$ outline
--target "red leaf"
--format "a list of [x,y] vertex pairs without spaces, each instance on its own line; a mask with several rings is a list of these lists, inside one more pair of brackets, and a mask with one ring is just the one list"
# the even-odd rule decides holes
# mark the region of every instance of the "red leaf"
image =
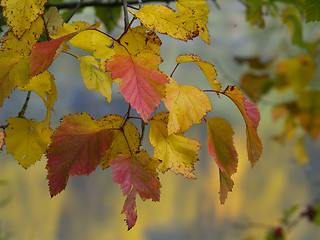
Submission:
[[57,39],[45,42],[39,42],[34,45],[31,55],[30,59],[31,63],[30,75],[33,76],[38,74],[42,72],[48,68],[59,54],[61,53],[69,40],[77,34],[77,32],[76,32],[64,36]]
[[109,149],[113,139],[113,132],[107,129],[98,124],[98,121],[93,120],[88,114],[84,113],[85,114],[78,114],[65,116],[62,123],[56,130],[52,138],[52,142],[49,147],[46,155],[48,159],[47,165],[49,185],[51,196],[53,196],[59,193],[66,187],[69,176],[89,175],[96,169],[105,154],[107,149]]
[[147,153],[143,150],[138,153],[133,155],[125,155],[121,154],[114,157],[110,164],[113,169],[113,176],[114,182],[120,184],[123,194],[127,196],[123,208],[122,213],[126,213],[126,220],[129,230],[134,226],[137,219],[136,202],[135,203],[136,196],[138,193],[142,200],[151,199],[154,201],[159,201],[160,197],[160,192],[161,184],[158,178],[158,174],[156,170],[160,162],[160,161],[154,158],[150,159]]
[[247,147],[248,157],[250,161],[252,166],[256,163],[262,154],[263,150],[261,140],[257,133],[257,129],[260,119],[260,114],[258,108],[252,103],[247,101],[247,100],[236,86],[228,86],[223,93],[231,99],[236,105],[240,111],[245,121],[246,125],[247,143]]
[[137,56],[133,56],[126,54],[118,54],[111,57],[113,58],[106,63],[106,70],[110,72],[113,79],[120,78],[120,93],[123,94],[126,100],[140,115],[145,122],[160,104],[160,100],[164,95],[165,85],[168,81],[166,75],[158,71],[158,66],[161,62],[161,58],[154,54],[140,54]]

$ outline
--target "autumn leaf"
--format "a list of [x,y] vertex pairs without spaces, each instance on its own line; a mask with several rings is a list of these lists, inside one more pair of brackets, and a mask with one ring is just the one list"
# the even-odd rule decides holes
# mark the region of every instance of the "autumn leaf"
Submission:
[[110,148],[113,138],[113,132],[108,129],[108,126],[104,126],[103,120],[94,121],[87,113],[64,116],[61,124],[55,131],[52,137],[52,142],[49,147],[46,155],[48,159],[47,166],[48,173],[47,178],[49,181],[50,194],[53,196],[61,192],[66,187],[69,176],[90,175],[100,163],[106,152],[106,150]]
[[63,25],[64,21],[60,14],[59,13],[58,9],[55,7],[50,7],[46,13],[44,14],[43,18],[45,22],[46,28],[50,35],[54,35],[57,34],[57,29]]
[[94,29],[98,26],[94,25],[86,25],[86,26],[75,32],[68,34],[56,39],[49,41],[43,42],[39,42],[35,44],[30,57],[31,64],[30,75],[33,76],[38,74],[42,72],[48,68],[56,58],[64,49],[67,45],[67,41],[68,42],[75,36],[82,31]]
[[81,61],[80,68],[81,66],[81,74],[83,78],[84,82],[85,85],[88,90],[93,90],[97,92],[101,92],[102,95],[107,98],[107,99],[109,103],[111,102],[112,86],[112,79],[109,73],[107,73],[103,70],[101,65],[99,61],[93,57],[91,56],[83,56],[85,57],[81,57],[77,58]]
[[29,71],[30,67],[29,66],[30,62],[28,58],[20,54],[13,50],[8,50],[6,51],[0,51],[0,66],[1,64],[0,73],[0,106],[2,106],[5,98],[9,97],[12,91],[18,86],[22,87],[29,83]]
[[23,35],[26,30],[30,28],[32,22],[33,22],[38,18],[44,13],[44,6],[47,2],[47,0],[36,0],[38,1],[30,0],[1,0],[1,6],[3,6],[3,14],[7,19],[7,24],[12,27],[13,33],[19,37],[19,38]]
[[176,5],[179,12],[182,12],[186,10],[186,9],[190,9],[194,11],[193,17],[196,22],[198,26],[199,31],[199,35],[202,39],[204,41],[208,44],[210,44],[210,36],[206,24],[207,26],[208,20],[208,15],[210,11],[207,5],[207,0],[196,0],[198,1],[190,0],[178,0],[177,2],[176,0]]
[[217,76],[217,74],[214,65],[208,62],[204,61],[202,61],[200,57],[192,54],[190,55],[181,55],[176,59],[177,63],[192,62],[198,65],[207,78],[212,88],[216,91],[220,91],[221,89],[221,84],[216,80]]
[[55,39],[76,32],[80,32],[72,38],[69,42],[75,47],[82,49],[91,53],[93,53],[94,57],[95,57],[104,61],[108,59],[115,53],[113,49],[107,47],[113,43],[110,37],[103,33],[95,30],[100,26],[100,22],[98,22],[94,25],[90,26],[87,22],[80,21],[76,21],[71,25],[64,23],[63,26],[57,29],[57,34],[50,36]]
[[227,197],[227,193],[232,190],[233,182],[231,177],[237,170],[238,159],[238,155],[234,146],[233,138],[234,132],[230,123],[226,120],[219,117],[215,117],[207,120],[208,134],[208,142],[207,140],[209,154],[213,156],[219,168],[220,172],[220,201],[223,205]]
[[113,79],[120,78],[120,82],[119,86],[121,95],[122,93],[125,99],[140,115],[145,123],[151,115],[160,104],[160,100],[163,98],[164,94],[165,85],[168,81],[166,75],[158,70],[158,66],[161,62],[161,58],[153,54],[140,54],[137,56],[133,56],[126,54],[115,54],[111,60],[107,61],[106,70],[111,73]]
[[5,136],[5,132],[2,130],[0,130],[0,149],[1,151],[4,144],[5,144],[4,140]]
[[316,0],[306,0],[305,3],[305,9],[306,19],[306,23],[316,21],[320,21],[320,2]]
[[141,53],[153,53],[157,55],[159,55],[159,53],[160,47],[162,43],[160,39],[156,34],[154,31],[149,31],[146,27],[142,26],[138,26],[134,28],[129,28],[128,31],[121,36],[119,42],[114,42],[114,48],[117,54],[125,54],[129,53],[131,55],[137,55]]
[[170,78],[170,83],[166,85],[166,95],[163,101],[166,107],[169,111],[168,134],[187,131],[193,124],[201,123],[202,119],[206,115],[208,111],[212,111],[212,106],[210,100],[206,94],[201,90],[196,87],[192,86],[182,85],[178,85],[171,77],[167,77]]
[[139,18],[143,25],[149,29],[164,34],[166,34],[178,40],[186,41],[194,38],[199,35],[198,24],[197,26],[196,22],[193,17],[194,11],[189,9],[181,12],[176,12],[172,9],[168,7],[161,5],[155,5],[149,4],[142,7],[138,12],[134,13],[130,12],[136,17]]
[[5,132],[6,136],[5,140],[7,148],[7,152],[13,155],[22,167],[27,168],[33,164],[40,159],[45,152],[47,147],[51,140],[52,131],[49,127],[45,127],[43,122],[34,122],[36,121],[16,117],[18,118],[8,118],[7,121],[9,125],[8,126]]
[[121,116],[116,114],[112,114],[104,117],[99,120],[99,123],[105,127],[113,131],[114,133],[113,141],[111,147],[107,151],[100,164],[103,169],[108,168],[113,157],[119,154],[130,154],[139,150],[140,144],[140,134],[138,130],[135,125]]
[[187,178],[196,178],[193,172],[194,168],[194,164],[198,159],[197,152],[200,148],[200,144],[197,140],[184,137],[181,133],[178,134],[174,133],[168,136],[168,131],[167,127],[169,115],[168,112],[160,112],[154,116],[149,120],[150,126],[149,138],[151,145],[155,147],[154,150],[154,157],[162,160],[159,166],[159,170],[163,172],[167,171],[169,169],[175,173],[180,174]]
[[127,154],[126,155],[122,154],[118,155],[112,160],[110,165],[113,169],[112,175],[114,182],[120,184],[123,194],[127,196],[123,208],[122,213],[126,213],[126,220],[129,231],[135,224],[137,219],[136,200],[136,196],[138,193],[142,200],[151,199],[154,201],[160,201],[160,192],[161,184],[158,178],[158,174],[156,170],[160,162],[159,160],[149,157],[147,153],[143,150],[137,153],[131,155]]
[[314,76],[316,71],[316,66],[315,64],[309,55],[303,55],[298,58],[291,58],[280,61],[277,66],[276,73],[279,79],[276,84],[280,90],[284,90],[291,89],[296,93],[300,93],[307,87]]
[[257,133],[257,130],[260,119],[260,114],[258,108],[252,103],[247,101],[247,100],[236,86],[228,86],[223,93],[231,99],[236,105],[240,111],[245,121],[246,125],[247,145],[247,149],[248,157],[253,167],[262,154],[263,148],[262,150],[262,145],[261,140]]

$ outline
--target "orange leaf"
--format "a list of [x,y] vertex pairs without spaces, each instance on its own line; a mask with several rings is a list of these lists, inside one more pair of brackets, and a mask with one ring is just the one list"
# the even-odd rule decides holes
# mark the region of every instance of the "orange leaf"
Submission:
[[263,150],[261,140],[257,133],[257,129],[260,119],[260,114],[258,108],[252,103],[247,101],[247,100],[236,86],[228,86],[223,93],[231,99],[236,105],[240,111],[245,121],[246,125],[247,143],[247,147],[248,157],[250,161],[253,167],[262,154]]
[[[219,167],[220,173],[220,201],[222,204],[226,201],[228,191],[232,190],[233,181],[230,176],[237,171],[238,155],[236,151],[234,146],[233,139],[234,132],[229,122],[221,117],[215,117],[207,120],[208,134],[208,148],[209,154],[213,156],[216,162]],[[225,185],[223,182],[229,183]]]
[[52,142],[47,151],[47,156],[48,160],[47,164],[49,185],[51,196],[53,196],[59,193],[66,187],[69,176],[90,175],[100,163],[105,154],[107,149],[109,149],[113,139],[113,132],[109,130],[107,126],[105,127],[97,121],[93,120],[88,114],[84,113],[82,114],[78,114],[65,116],[62,123],[56,130],[52,138]]
[[154,158],[150,158],[146,152],[143,150],[138,153],[131,155],[125,155],[121,154],[114,157],[110,164],[113,169],[112,175],[115,183],[120,183],[123,194],[127,196],[123,208],[122,213],[126,213],[126,220],[129,230],[134,226],[137,218],[136,201],[135,203],[136,196],[138,193],[142,200],[151,199],[154,201],[159,201],[160,197],[160,192],[161,184],[158,178],[158,174],[156,170],[160,162],[160,161]]
[[158,71],[158,66],[161,62],[161,58],[153,54],[140,54],[137,56],[133,56],[126,54],[118,54],[113,56],[111,60],[107,61],[106,68],[111,74],[113,79],[120,78],[120,93],[124,95],[125,99],[140,115],[145,123],[147,120],[155,110],[155,108],[159,106],[161,98],[163,98],[164,94],[165,85],[168,81],[166,75]]

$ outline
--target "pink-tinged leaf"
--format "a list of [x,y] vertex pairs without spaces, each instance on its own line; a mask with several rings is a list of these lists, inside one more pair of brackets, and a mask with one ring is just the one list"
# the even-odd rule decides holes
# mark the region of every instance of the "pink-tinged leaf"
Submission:
[[260,118],[260,114],[258,108],[252,102],[248,102],[239,89],[235,86],[228,86],[223,93],[231,99],[236,105],[240,111],[244,119],[246,124],[247,146],[248,157],[253,167],[262,154],[263,150],[261,140],[257,133],[257,129],[259,124]]
[[88,114],[84,113],[85,114],[78,114],[65,116],[62,123],[56,130],[52,138],[52,142],[49,147],[46,155],[48,159],[47,166],[48,174],[47,178],[49,181],[50,194],[53,196],[61,192],[66,187],[69,176],[73,176],[88,175],[92,173],[100,163],[106,152],[111,146],[113,138],[113,132],[99,124],[99,120],[97,121],[93,120]]
[[111,60],[107,61],[106,70],[111,73],[113,79],[120,78],[120,93],[124,95],[125,100],[139,113],[145,123],[151,115],[160,104],[160,100],[164,97],[165,85],[168,81],[167,76],[158,70],[158,66],[161,62],[161,58],[154,54],[140,54],[137,56],[133,56],[126,54],[118,54],[113,56]]
[[234,132],[230,123],[226,120],[219,117],[215,117],[207,120],[208,134],[208,142],[207,140],[209,154],[213,156],[219,168],[220,172],[220,201],[222,204],[226,201],[228,191],[232,191],[233,181],[230,176],[237,171],[238,159],[238,155],[234,146],[233,138]]
[[89,25],[82,28],[78,31],[65,35],[53,40],[44,42],[39,42],[35,44],[32,50],[30,59],[31,63],[30,76],[33,76],[38,74],[42,72],[48,68],[56,58],[67,46],[68,41],[69,41],[75,36],[79,33],[86,30],[91,30],[95,29],[99,26],[97,25],[93,25],[89,26]]
[[160,161],[154,158],[150,158],[146,152],[143,150],[138,153],[133,155],[125,154],[120,154],[114,157],[109,165],[114,169],[112,175],[115,183],[120,183],[123,194],[127,196],[123,208],[122,213],[126,213],[126,220],[129,230],[135,225],[137,218],[136,201],[135,203],[136,196],[138,193],[142,200],[151,199],[154,201],[159,201],[160,197],[160,192],[161,184],[158,178],[158,174],[156,170],[160,162]]

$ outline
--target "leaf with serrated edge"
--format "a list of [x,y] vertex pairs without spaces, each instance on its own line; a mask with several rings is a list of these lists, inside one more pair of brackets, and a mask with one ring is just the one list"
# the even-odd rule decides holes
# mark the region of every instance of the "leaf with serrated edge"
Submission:
[[195,20],[198,26],[199,31],[199,35],[202,39],[204,41],[208,44],[210,44],[210,36],[206,24],[207,26],[208,20],[208,15],[210,11],[207,4],[207,0],[177,0],[176,3],[177,8],[179,12],[182,12],[186,10],[186,9],[190,9],[194,11],[193,17]]
[[[208,142],[207,140],[209,154],[213,156],[216,162],[219,167],[220,173],[220,202],[223,204],[225,201],[227,196],[227,192],[231,191],[230,187],[225,187],[233,185],[233,181],[231,177],[237,170],[238,155],[234,146],[233,138],[234,132],[229,122],[221,117],[215,117],[207,120],[208,136]],[[222,181],[229,183],[225,185]]]
[[205,75],[214,91],[220,91],[221,89],[221,84],[216,80],[217,76],[217,74],[214,65],[208,62],[204,61],[202,61],[200,57],[192,54],[190,55],[181,55],[176,59],[177,63],[192,62],[198,65],[202,71]]
[[85,85],[88,90],[93,90],[97,92],[101,92],[102,95],[107,98],[107,99],[109,103],[111,102],[112,84],[112,79],[109,73],[107,73],[103,70],[102,69],[99,61],[93,57],[91,56],[83,56],[85,57],[81,57],[77,58],[81,61],[80,68],[81,66],[81,74],[83,78],[84,82]]
[[5,133],[3,130],[0,130],[0,150],[2,150],[2,148],[5,142],[4,143]]
[[149,120],[150,126],[149,138],[151,145],[155,147],[154,152],[154,157],[159,159],[163,162],[159,165],[159,170],[163,172],[167,171],[169,169],[175,173],[180,174],[187,178],[196,178],[193,172],[194,168],[194,164],[198,159],[197,151],[200,149],[200,144],[197,140],[184,137],[182,134],[178,134],[174,133],[168,136],[168,131],[167,127],[169,115],[168,112],[160,112],[154,116]]
[[61,124],[55,131],[52,137],[52,142],[49,147],[46,155],[48,159],[47,165],[46,167],[48,171],[47,179],[49,180],[49,186],[51,197],[61,192],[66,187],[69,176],[73,176],[88,175],[92,173],[100,163],[106,152],[111,146],[113,139],[113,132],[104,125],[102,120],[95,121],[92,117],[85,113],[65,116],[62,120]]
[[168,7],[161,5],[154,5],[150,4],[141,8],[138,12],[134,13],[130,12],[136,17],[139,18],[143,25],[149,29],[164,34],[166,34],[178,40],[186,41],[195,37],[199,35],[198,24],[197,26],[196,22],[193,17],[194,12],[190,9],[180,12],[176,12],[172,9]]
[[63,25],[64,21],[59,12],[57,8],[58,7],[50,7],[46,13],[44,14],[43,18],[45,22],[46,28],[51,36],[57,34],[57,32],[56,30]]
[[263,150],[261,140],[257,133],[257,129],[259,124],[260,118],[260,114],[258,108],[252,103],[247,100],[236,86],[229,86],[222,92],[227,96],[234,102],[240,111],[244,119],[246,124],[247,146],[247,151],[249,160],[252,166],[253,167],[258,160],[262,154]]
[[164,96],[165,85],[168,81],[166,75],[158,70],[158,66],[161,62],[161,58],[153,53],[139,54],[138,56],[134,56],[126,54],[117,54],[113,56],[111,60],[107,61],[106,70],[111,73],[113,79],[121,78],[119,86],[121,95],[122,93],[125,99],[140,115],[144,122],[148,122],[146,121],[160,104],[160,101]]
[[33,164],[40,159],[47,149],[47,145],[51,142],[52,129],[45,127],[43,122],[36,122],[32,120],[25,119],[16,117],[18,118],[8,118],[7,121],[9,125],[5,132],[6,136],[5,140],[8,153],[12,154],[22,167],[27,168]]
[[122,154],[115,156],[110,165],[113,169],[112,175],[114,182],[120,184],[123,194],[127,196],[123,208],[122,213],[126,213],[126,220],[129,230],[135,225],[137,218],[136,201],[135,203],[136,196],[138,193],[142,200],[151,199],[154,201],[159,201],[160,197],[160,192],[161,184],[158,178],[158,173],[156,170],[160,162],[159,160],[149,157],[147,153],[143,150],[139,151],[141,152],[130,155],[124,155]]
[[166,85],[166,92],[165,99],[163,99],[165,106],[169,111],[168,134],[187,131],[193,124],[201,123],[202,119],[206,115],[208,111],[212,111],[212,106],[210,100],[206,94],[201,90],[196,87],[192,86],[182,85],[178,85],[172,78],[168,76],[170,80],[169,84]]

